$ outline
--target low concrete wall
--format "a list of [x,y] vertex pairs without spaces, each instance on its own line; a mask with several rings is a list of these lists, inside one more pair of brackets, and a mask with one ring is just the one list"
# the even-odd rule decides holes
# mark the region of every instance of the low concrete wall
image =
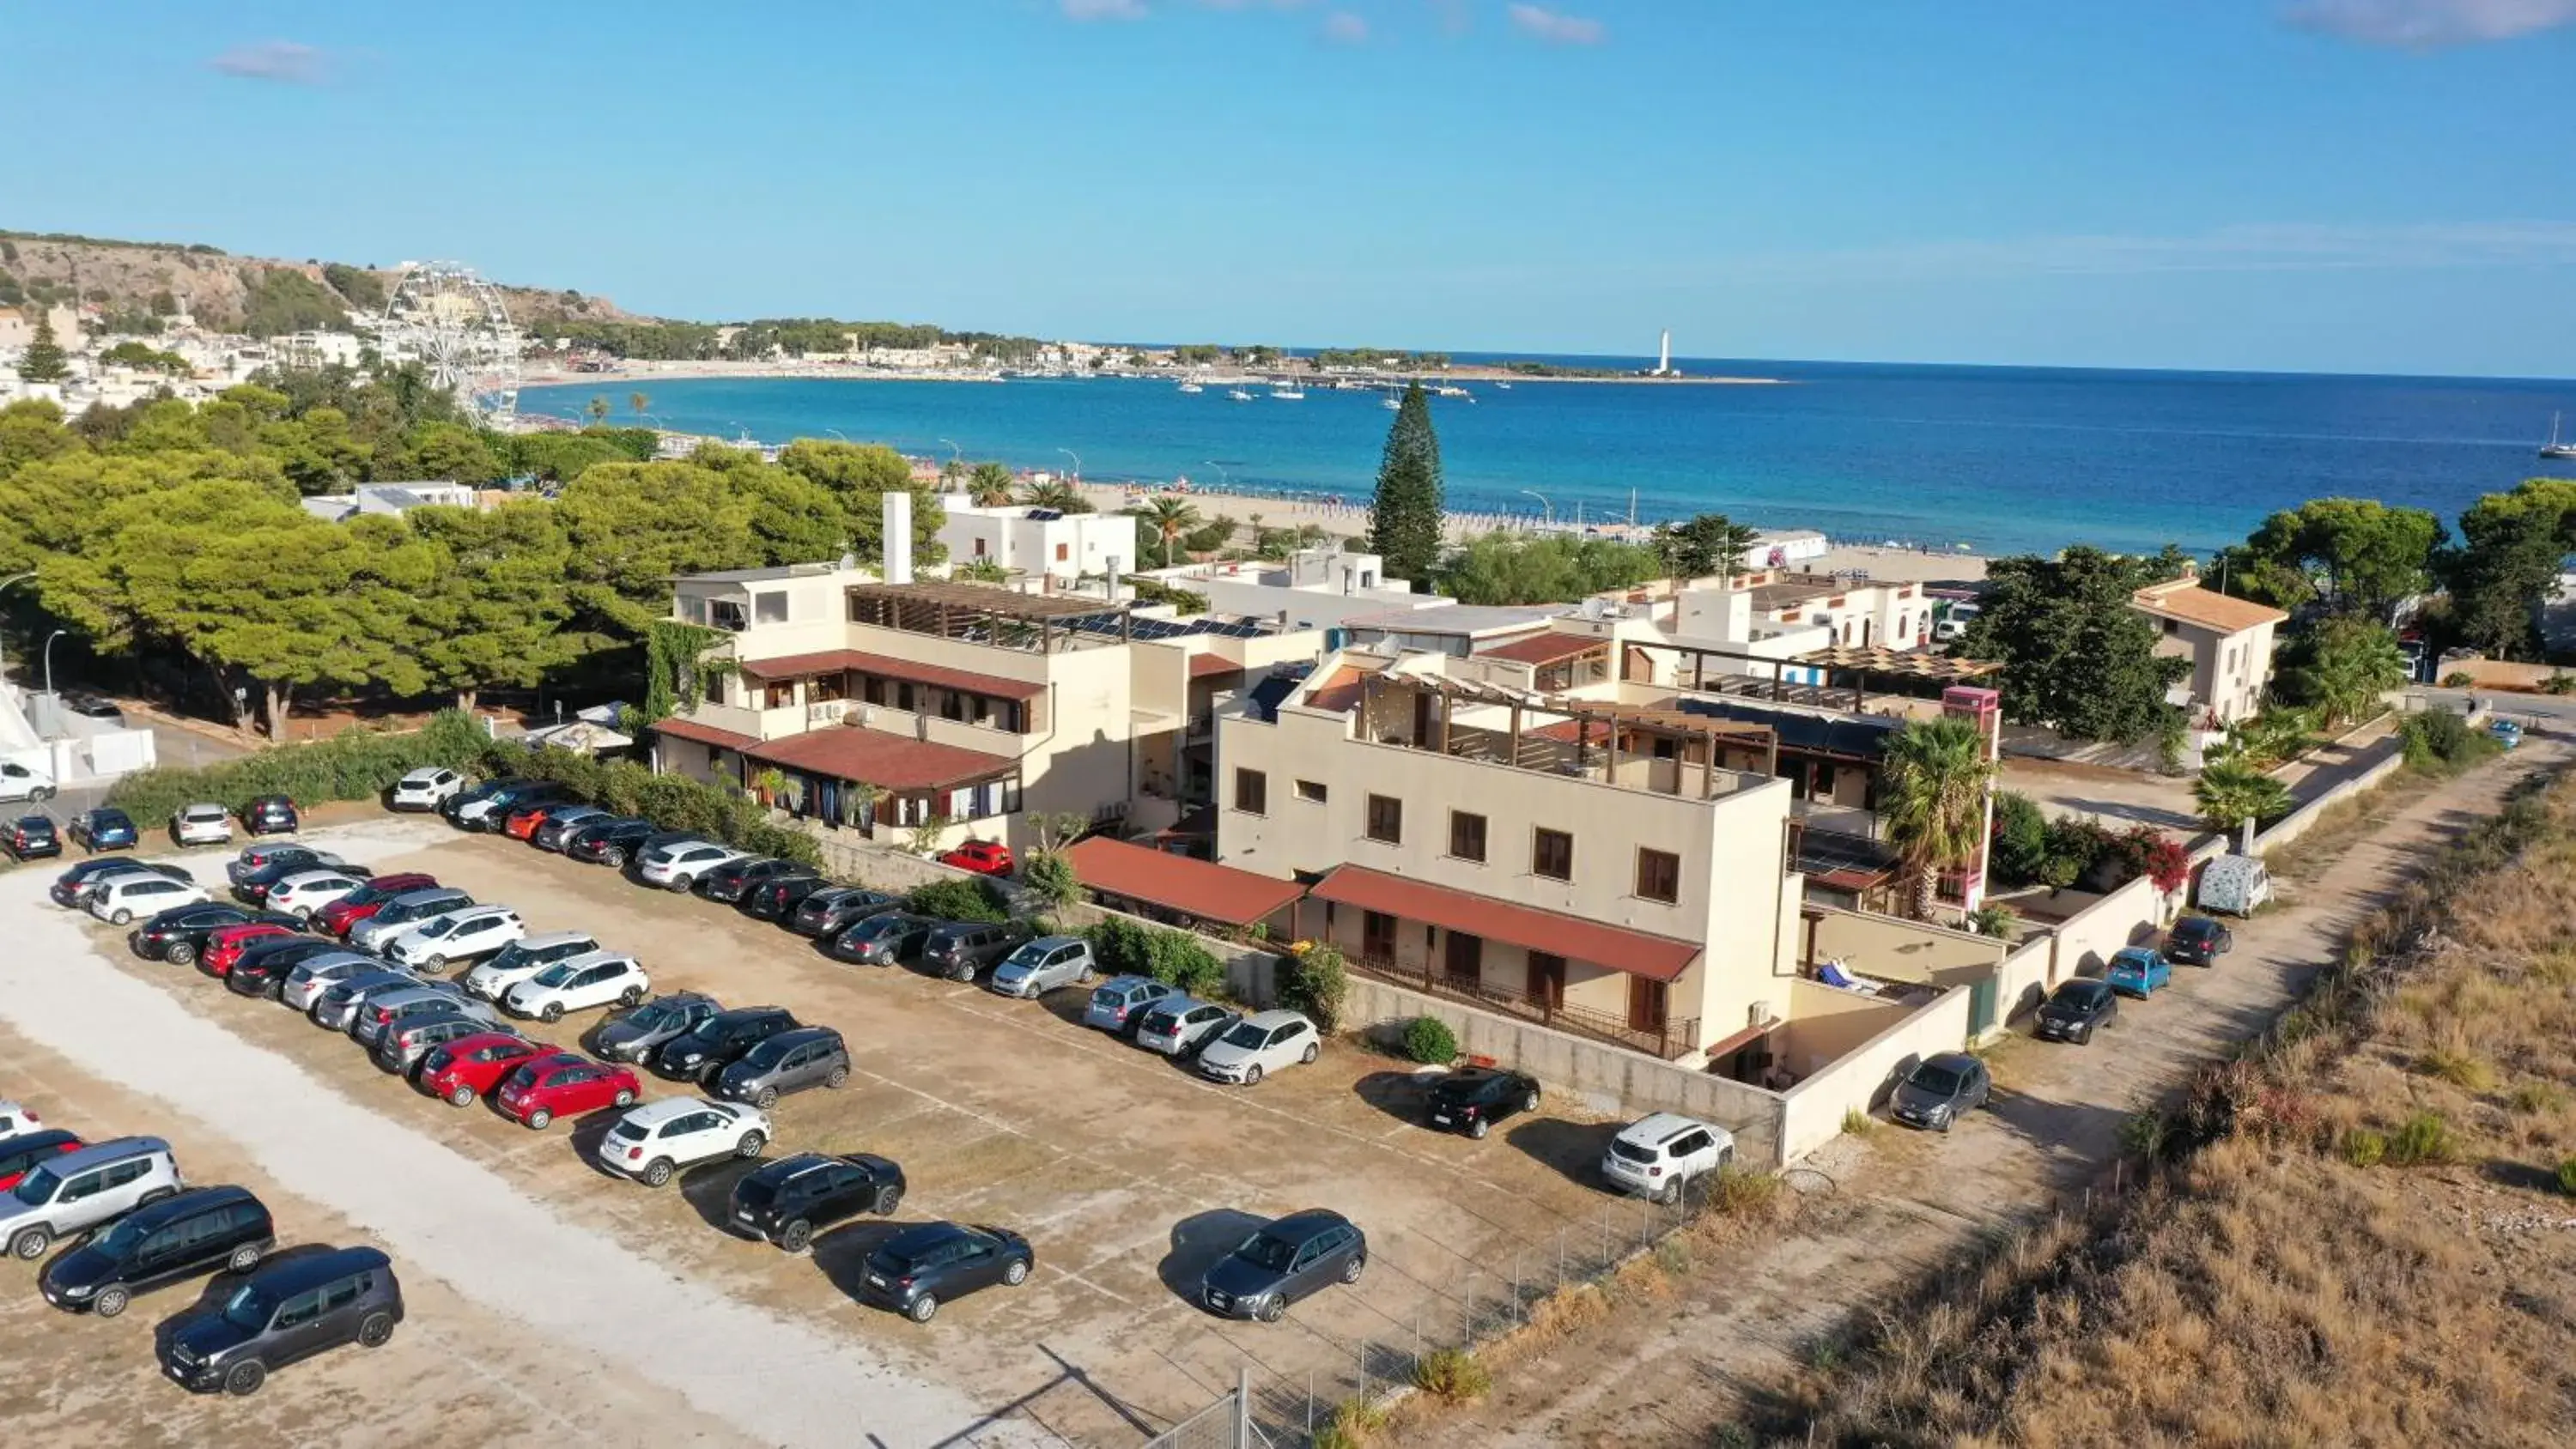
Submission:
[[2154,741],[2125,746],[2108,742],[2073,739],[2041,726],[2005,725],[2000,732],[1999,748],[2002,755],[2052,759],[2157,774],[2164,773],[2161,751]]
[[2058,971],[2057,940],[2053,934],[2041,934],[2029,939],[2004,958],[1997,970],[1997,1021],[1994,1034],[2000,1034],[2006,1024],[2035,1009],[2061,979]]
[[1970,991],[1954,987],[1839,1059],[1831,1068],[1796,1084],[1781,1096],[1779,1147],[1782,1162],[1796,1160],[1837,1137],[1848,1110],[1874,1111],[1892,1091],[1895,1082],[1927,1055],[1960,1048],[1966,1037]]
[[1801,1079],[1831,1065],[1907,1016],[1913,1010],[1906,1003],[1798,979],[1791,983],[1790,1020],[1771,1035],[1770,1042],[1780,1064]]
[[2403,767],[2402,747],[2393,739],[2386,743],[2384,756],[2361,773],[2330,788],[2257,835],[2254,842],[2254,852],[2260,855],[2299,838],[2316,825],[2326,810],[2378,786]]

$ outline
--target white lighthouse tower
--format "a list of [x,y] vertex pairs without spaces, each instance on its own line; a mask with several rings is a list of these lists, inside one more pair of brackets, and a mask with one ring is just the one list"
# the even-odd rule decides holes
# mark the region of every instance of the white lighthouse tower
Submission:
[[1657,377],[1666,377],[1676,375],[1671,363],[1671,335],[1669,329],[1664,329],[1661,333],[1658,364],[1649,375]]

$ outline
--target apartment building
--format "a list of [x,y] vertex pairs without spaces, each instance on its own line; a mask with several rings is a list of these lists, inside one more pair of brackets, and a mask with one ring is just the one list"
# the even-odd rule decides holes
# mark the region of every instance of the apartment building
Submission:
[[953,564],[993,564],[1022,578],[1056,581],[1134,571],[1139,563],[1137,518],[1125,513],[1075,513],[1017,505],[979,506],[960,493],[942,496],[944,520],[937,537]]
[[2131,606],[2155,621],[2160,631],[2156,653],[2191,660],[2188,705],[2196,728],[2215,730],[2258,713],[2272,675],[2275,631],[2289,616],[2278,609],[2201,588],[2195,576],[2189,575],[2135,591]]
[[1456,602],[1442,595],[1415,593],[1409,581],[1387,577],[1380,555],[1319,548],[1299,551],[1283,561],[1247,560],[1200,563],[1147,571],[1146,576],[1168,586],[1203,594],[1213,612],[1278,621],[1284,627],[1333,629],[1357,618],[1391,612],[1448,607]]
[[1671,600],[1670,628],[1677,635],[1767,657],[1787,658],[1831,648],[1881,648],[1898,651],[1920,648],[1929,638],[1932,609],[1919,584],[1863,581],[1777,570],[1763,570],[1727,577],[1688,581],[1680,585]]

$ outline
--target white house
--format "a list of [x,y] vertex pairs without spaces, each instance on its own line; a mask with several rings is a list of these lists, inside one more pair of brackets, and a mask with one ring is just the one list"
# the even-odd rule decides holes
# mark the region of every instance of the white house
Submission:
[[1019,575],[1069,581],[1080,576],[1134,571],[1139,564],[1137,519],[1127,514],[1069,513],[1017,504],[982,506],[953,493],[940,499],[946,517],[937,535],[952,565],[992,563]]

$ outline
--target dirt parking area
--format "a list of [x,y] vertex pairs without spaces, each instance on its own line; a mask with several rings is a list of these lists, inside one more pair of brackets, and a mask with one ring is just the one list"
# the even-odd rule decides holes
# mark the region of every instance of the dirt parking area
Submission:
[[[844,1033],[860,1068],[846,1090],[791,1096],[776,1108],[776,1154],[804,1150],[881,1152],[904,1165],[912,1190],[898,1216],[829,1230],[803,1257],[732,1237],[720,1225],[739,1164],[703,1166],[660,1193],[602,1174],[585,1157],[613,1113],[533,1134],[483,1108],[456,1110],[377,1070],[353,1043],[194,972],[133,959],[118,933],[42,901],[48,870],[0,879],[0,928],[25,947],[0,960],[0,1087],[68,1124],[169,1135],[192,1180],[238,1180],[294,1204],[297,1241],[375,1239],[392,1253],[416,1304],[398,1346],[281,1374],[251,1411],[189,1400],[157,1382],[144,1313],[110,1325],[65,1319],[25,1290],[0,1294],[0,1392],[39,1411],[12,1422],[78,1442],[84,1407],[130,1400],[136,1423],[249,1413],[290,1440],[369,1438],[408,1423],[404,1356],[446,1343],[513,1345],[477,1378],[445,1374],[438,1397],[460,1401],[431,1441],[524,1434],[562,1420],[633,1443],[1132,1444],[1202,1406],[1249,1364],[1278,1384],[1349,1379],[1364,1360],[1389,1361],[1473,1294],[1496,1297],[1517,1261],[1550,1252],[1561,1229],[1601,1218],[1592,1167],[1613,1129],[1552,1105],[1481,1143],[1416,1126],[1419,1084],[1407,1066],[1342,1045],[1251,1090],[1211,1086],[1162,1058],[1078,1025],[1082,992],[1022,1003],[906,970],[840,966],[781,929],[494,837],[456,836],[431,820],[370,817],[313,833],[378,870],[417,869],[519,909],[533,931],[583,928],[644,961],[658,990],[702,989],[730,1005],[778,1004]],[[1372,1261],[1361,1285],[1319,1295],[1273,1326],[1218,1321],[1185,1298],[1203,1266],[1259,1220],[1308,1205],[1341,1209],[1369,1233]],[[942,1218],[1006,1225],[1032,1238],[1040,1266],[1025,1288],[986,1290],[919,1327],[854,1302],[861,1262],[901,1225]],[[570,1045],[590,1022],[528,1031]],[[218,853],[195,860],[201,879],[221,877]]]

